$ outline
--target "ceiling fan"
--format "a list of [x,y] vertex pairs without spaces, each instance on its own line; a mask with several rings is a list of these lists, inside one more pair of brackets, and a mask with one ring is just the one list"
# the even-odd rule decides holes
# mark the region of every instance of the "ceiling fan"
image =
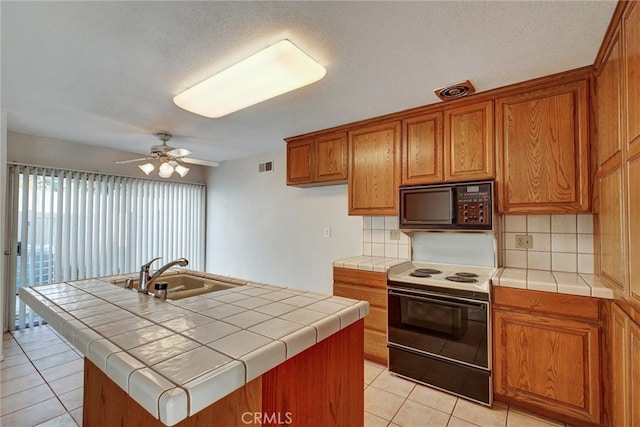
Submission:
[[168,178],[175,172],[182,177],[186,176],[190,169],[186,167],[181,163],[193,164],[214,167],[218,167],[220,163],[218,162],[201,160],[187,157],[192,153],[188,149],[182,148],[175,148],[167,145],[167,143],[173,136],[166,132],[159,132],[154,134],[163,144],[151,146],[150,154],[144,157],[128,160],[116,161],[117,164],[125,164],[145,161],[146,160],[150,161],[137,166],[148,176],[155,168],[154,163],[160,163],[158,170],[159,177]]

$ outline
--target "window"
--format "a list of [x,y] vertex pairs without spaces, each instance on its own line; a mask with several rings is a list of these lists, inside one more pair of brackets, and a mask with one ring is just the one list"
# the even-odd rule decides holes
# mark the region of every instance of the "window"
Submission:
[[16,312],[16,326],[21,328],[33,324],[33,316],[19,300],[17,293],[21,286],[27,286],[134,272],[144,263],[159,256],[166,262],[183,256],[189,260],[191,269],[204,270],[205,226],[205,185],[159,181],[64,170],[57,170],[11,164],[9,173],[10,207],[9,221],[11,225],[10,235],[15,243],[9,267],[10,282],[16,295],[16,301],[11,301],[10,313]]

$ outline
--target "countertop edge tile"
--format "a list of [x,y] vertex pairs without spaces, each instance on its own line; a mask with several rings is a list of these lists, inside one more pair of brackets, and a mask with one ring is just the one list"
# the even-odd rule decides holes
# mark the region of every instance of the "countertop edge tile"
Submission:
[[540,291],[606,299],[614,299],[613,290],[602,283],[597,275],[593,274],[564,272],[545,270],[538,270],[507,267],[500,267],[496,273],[492,278],[492,285],[497,286]]
[[[20,297],[43,318],[47,320],[52,328],[68,339],[72,344],[134,400],[155,416],[172,423],[180,421],[182,416],[193,415],[262,374],[362,318],[370,312],[368,302],[270,285],[253,283],[236,279],[240,291],[245,291],[247,298],[260,298],[258,289],[263,288],[265,292],[291,292],[292,296],[308,298],[308,304],[318,304],[319,311],[310,311],[322,317],[280,338],[272,338],[262,346],[219,367],[183,384],[175,384],[160,372],[131,355],[130,350],[124,349],[92,328],[91,323],[99,328],[132,317],[132,332],[136,330],[136,319],[142,319],[152,314],[156,327],[164,328],[164,322],[157,313],[164,307],[190,314],[199,310],[185,310],[170,301],[162,302],[152,297],[135,293],[111,282],[111,277],[123,278],[129,275],[110,276],[106,281],[91,279],[75,282],[20,288]],[[80,303],[95,298],[114,309],[104,314],[96,314],[72,300],[77,296]],[[395,259],[391,260],[379,257],[366,257],[369,263],[377,262],[381,265],[393,265],[407,260]],[[189,299],[206,298],[212,294],[203,294]],[[189,337],[181,332],[175,335]]]

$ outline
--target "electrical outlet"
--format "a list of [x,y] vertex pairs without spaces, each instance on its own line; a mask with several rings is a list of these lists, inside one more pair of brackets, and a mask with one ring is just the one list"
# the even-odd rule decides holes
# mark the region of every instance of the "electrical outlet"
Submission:
[[399,230],[390,230],[390,234],[389,239],[392,240],[398,240],[400,239]]
[[331,228],[329,227],[325,227],[324,230],[324,237],[326,238],[330,238],[331,236]]
[[516,235],[516,248],[521,249],[532,249],[533,247],[533,237],[530,235]]

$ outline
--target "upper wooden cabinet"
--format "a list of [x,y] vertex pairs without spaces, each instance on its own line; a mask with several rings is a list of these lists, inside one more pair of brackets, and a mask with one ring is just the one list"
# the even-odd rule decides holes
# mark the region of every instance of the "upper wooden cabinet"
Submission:
[[640,153],[640,41],[640,7],[637,2],[629,2],[623,15],[622,21],[622,25],[624,45],[624,65],[626,89],[625,92],[626,106],[625,110],[626,114],[626,130],[627,150],[634,155]]
[[493,178],[495,174],[494,159],[494,125],[493,100],[466,104],[409,118],[403,120],[402,147],[402,185],[461,181]]
[[497,128],[497,159],[499,172],[497,178],[499,212],[505,213],[570,213],[585,212],[589,210],[588,87],[586,79],[575,82],[537,91],[500,98],[496,100]]
[[405,119],[402,123],[402,185],[436,183],[444,181],[443,162],[443,112],[436,112]]
[[607,167],[615,167],[621,165],[621,151],[622,147],[621,132],[621,105],[623,101],[621,82],[622,71],[621,52],[621,44],[619,40],[619,32],[616,30],[602,66],[598,71],[596,78],[596,108],[598,113],[596,123],[597,128],[598,156],[597,166],[602,169],[607,163]]
[[400,179],[400,170],[401,120],[363,127],[350,131],[348,138],[348,171],[349,215],[398,215],[398,190]]
[[290,140],[287,144],[287,184],[303,186],[337,184],[346,182],[347,178],[347,132],[337,132],[294,140]]
[[460,181],[493,178],[495,174],[494,163],[494,125],[493,100],[470,104],[444,110],[444,156],[445,162],[444,175],[445,181]]

